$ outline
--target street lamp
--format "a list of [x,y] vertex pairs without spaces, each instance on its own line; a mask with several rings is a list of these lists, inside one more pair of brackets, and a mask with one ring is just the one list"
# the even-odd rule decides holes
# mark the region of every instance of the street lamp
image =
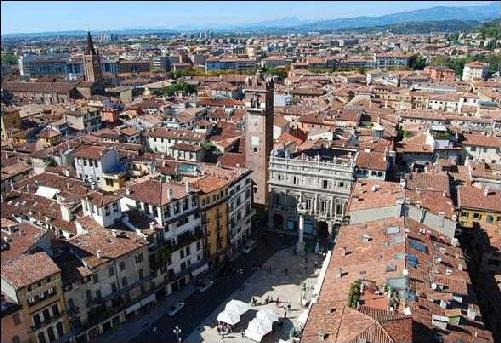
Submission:
[[178,342],[180,343],[182,341],[182,337],[180,336],[182,332],[182,330],[178,327],[180,326],[176,326],[173,331],[173,332],[176,336]]

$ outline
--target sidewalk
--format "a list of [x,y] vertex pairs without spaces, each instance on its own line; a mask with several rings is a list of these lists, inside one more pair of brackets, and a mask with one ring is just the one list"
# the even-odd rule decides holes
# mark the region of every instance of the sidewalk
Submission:
[[[183,301],[195,293],[197,289],[193,282],[192,282],[179,291],[173,293],[154,305],[145,315],[139,315],[132,319],[122,323],[119,327],[100,336],[90,341],[93,343],[111,343],[118,342],[125,343],[133,339],[146,328],[152,325],[166,315],[170,306],[174,305],[178,301]],[[201,276],[201,278],[208,278],[212,280],[221,270],[222,265],[220,267]],[[237,257],[241,255],[238,253]]]
[[91,341],[93,343],[111,343],[118,342],[125,343],[134,338],[137,334],[157,321],[166,314],[170,306],[175,304],[178,301],[182,301],[189,297],[197,290],[193,284],[189,284],[183,289],[168,296],[161,301],[156,303],[145,315],[139,315],[134,318],[123,323],[116,329],[102,335]]

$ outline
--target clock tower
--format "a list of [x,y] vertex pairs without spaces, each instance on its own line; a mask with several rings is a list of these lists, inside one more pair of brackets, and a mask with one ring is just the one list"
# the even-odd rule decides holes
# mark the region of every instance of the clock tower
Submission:
[[252,170],[253,190],[253,199],[255,204],[262,205],[267,205],[268,201],[268,168],[271,151],[273,147],[273,127],[274,105],[274,81],[270,78],[264,79],[259,69],[255,77],[250,77],[246,80],[245,99],[245,106],[246,110],[245,121],[245,153],[246,167]]

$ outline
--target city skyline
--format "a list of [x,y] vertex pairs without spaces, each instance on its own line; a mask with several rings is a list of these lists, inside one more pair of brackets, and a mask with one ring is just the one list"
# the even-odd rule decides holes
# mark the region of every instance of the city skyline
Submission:
[[[392,2],[294,2],[294,7],[285,2],[246,2],[242,3],[230,2],[156,2],[128,2],[118,5],[114,2],[15,2],[3,1],[2,6],[2,34],[52,32],[72,30],[115,30],[145,28],[159,28],[185,30],[204,26],[208,28],[219,27],[226,25],[242,25],[293,17],[306,22],[311,21],[365,16],[374,17],[400,12],[431,8],[438,6],[459,7],[475,5],[482,6],[493,2],[491,1],[468,1],[460,2],[444,1],[400,2],[398,7]],[[51,20],[45,20],[49,15]],[[134,23],[129,19],[134,18]],[[224,6],[222,11],[220,5]]]

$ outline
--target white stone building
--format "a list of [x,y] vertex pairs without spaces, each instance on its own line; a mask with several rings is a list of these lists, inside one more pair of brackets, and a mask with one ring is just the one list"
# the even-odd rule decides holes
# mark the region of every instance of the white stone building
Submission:
[[342,222],[354,177],[354,159],[344,159],[335,157],[332,151],[325,151],[326,154],[313,156],[304,155],[295,157],[281,156],[276,153],[270,157],[269,178],[270,201],[269,216],[269,227],[294,232],[298,231],[298,204],[303,204],[306,214],[304,220],[304,233],[325,238],[331,233],[335,224]]
[[121,201],[121,207],[123,212],[135,209],[155,220],[156,226],[151,236],[150,251],[153,256],[153,262],[152,269],[158,274],[166,276],[168,281],[167,293],[177,289],[188,282],[202,270],[206,267],[204,259],[203,244],[203,232],[201,228],[200,210],[199,210],[197,190],[192,188],[188,184],[168,183],[153,179],[130,186]]

